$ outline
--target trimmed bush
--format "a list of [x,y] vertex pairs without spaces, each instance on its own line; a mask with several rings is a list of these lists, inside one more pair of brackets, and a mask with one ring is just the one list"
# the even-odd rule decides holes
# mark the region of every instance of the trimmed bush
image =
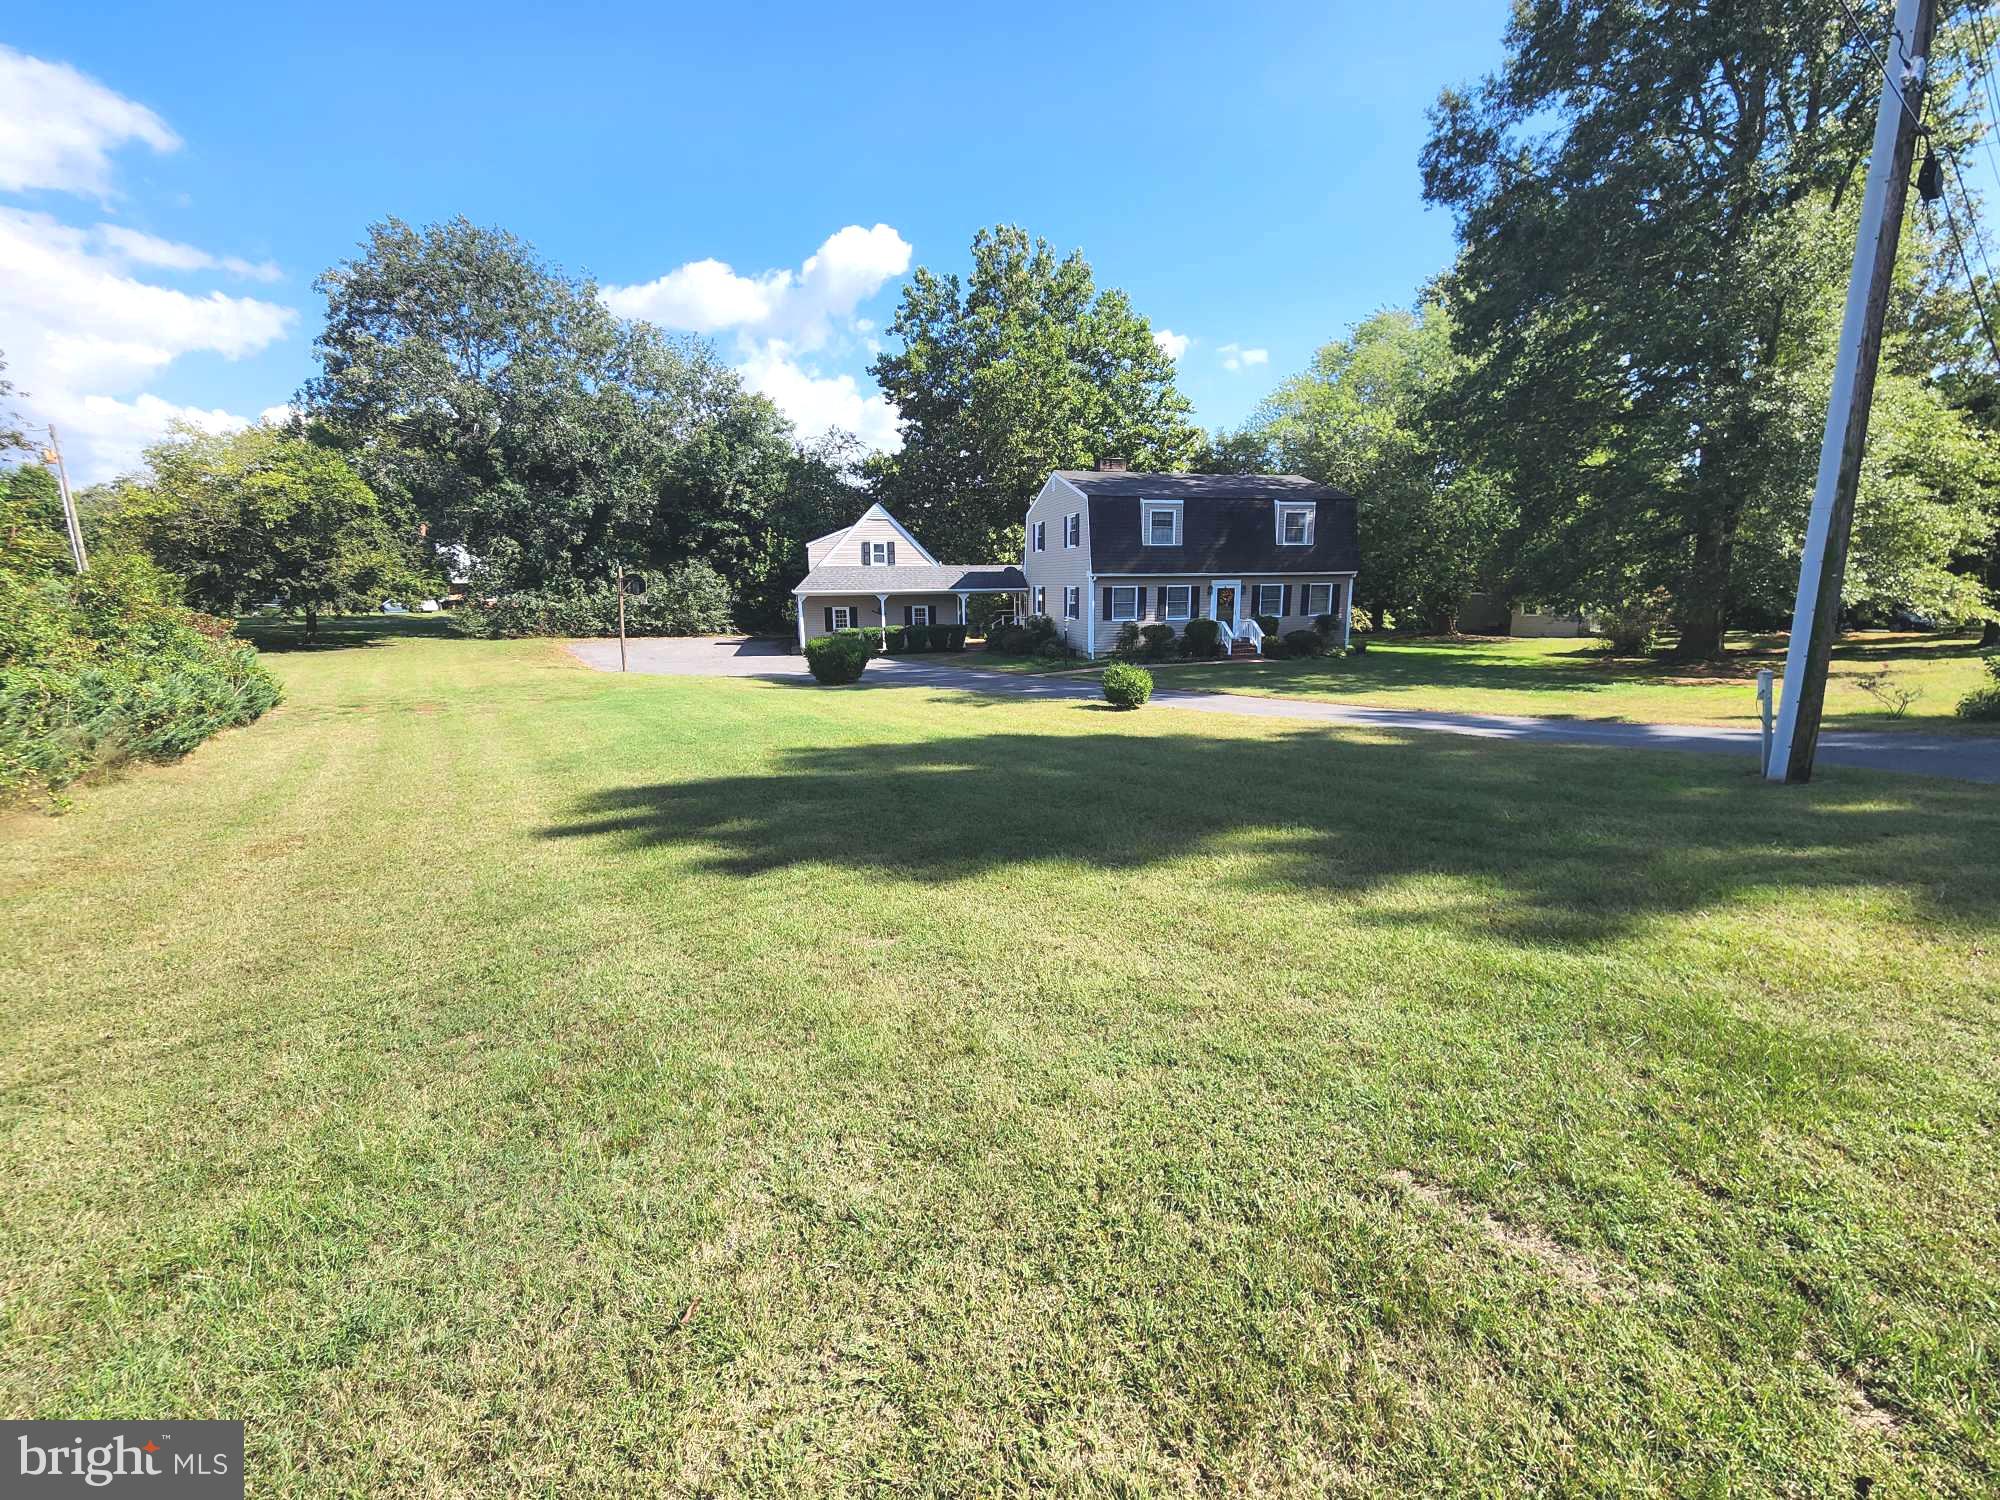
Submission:
[[[879,627],[850,627],[834,632],[835,637],[855,640],[860,646],[868,659],[883,654],[883,633]],[[895,638],[892,631],[891,639]]]
[[924,653],[933,649],[932,636],[932,627],[925,624],[911,624],[903,629],[903,649],[910,653]]
[[1215,657],[1221,653],[1219,624],[1215,619],[1197,618],[1188,621],[1182,632],[1180,643],[1182,654],[1192,659],[1203,659]]
[[1281,621],[1279,617],[1270,615],[1258,615],[1253,618],[1268,639],[1276,639],[1280,631]]
[[1315,629],[1300,629],[1286,633],[1282,640],[1290,655],[1301,657],[1317,657],[1325,654],[1327,650],[1327,639]]
[[1115,660],[1130,662],[1140,660],[1145,648],[1141,635],[1140,627],[1136,621],[1128,621],[1121,624],[1110,653]]
[[2000,654],[1986,658],[1985,669],[1993,680],[1991,685],[1973,691],[1960,700],[1955,710],[1958,717],[1973,721],[2000,721]]
[[990,626],[984,641],[984,651],[995,654],[1006,654],[1008,649],[1008,637],[1012,631],[1012,626]]
[[853,683],[860,679],[872,654],[856,633],[844,632],[829,636],[819,636],[808,640],[805,649],[807,664],[815,679],[823,685],[839,685]]
[[1105,700],[1115,707],[1123,709],[1136,709],[1148,701],[1153,689],[1153,677],[1143,668],[1124,663],[1114,663],[1105,669],[1102,680],[1102,689]]
[[1176,634],[1172,626],[1165,624],[1152,624],[1144,627],[1140,633],[1144,643],[1144,654],[1146,659],[1156,661],[1164,659],[1175,653]]
[[1339,616],[1327,612],[1313,618],[1312,627],[1324,640],[1331,641],[1339,632]]
[[952,625],[939,625],[931,627],[932,649],[941,651],[962,652],[966,647],[967,629],[962,623]]

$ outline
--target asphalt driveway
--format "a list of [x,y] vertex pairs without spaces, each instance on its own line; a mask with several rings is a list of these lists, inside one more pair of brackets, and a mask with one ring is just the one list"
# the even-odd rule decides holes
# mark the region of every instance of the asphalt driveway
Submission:
[[[1151,704],[1163,707],[1349,726],[1445,733],[1487,739],[1727,754],[1755,763],[1760,738],[1754,729],[1441,713],[1168,689],[1155,691]],[[1927,734],[1917,732],[1841,730],[1822,733],[1818,759],[1826,763],[2000,785],[2000,738]],[[653,675],[808,677],[803,659],[778,641],[727,638],[638,638],[628,642],[628,670]],[[929,687],[1030,699],[1095,700],[1101,695],[1095,680],[1002,673],[930,660],[882,657],[869,664],[867,682],[877,686]],[[570,651],[592,668],[618,670],[618,642],[593,640],[571,643]]]

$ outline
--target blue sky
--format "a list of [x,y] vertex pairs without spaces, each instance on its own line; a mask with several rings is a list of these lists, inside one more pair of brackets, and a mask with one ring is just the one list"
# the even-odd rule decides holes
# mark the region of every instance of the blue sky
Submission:
[[[1380,305],[1404,302],[1450,255],[1449,219],[1421,206],[1416,158],[1437,89],[1472,78],[1497,61],[1502,3],[996,8],[663,7],[645,4],[281,7],[29,4],[0,20],[0,46],[82,77],[37,73],[35,133],[46,143],[96,129],[93,151],[6,172],[0,136],[0,208],[44,274],[76,278],[38,308],[74,302],[80,327],[0,328],[0,344],[37,414],[63,422],[87,478],[127,462],[150,429],[181,408],[216,423],[283,403],[309,371],[317,271],[351,252],[368,221],[393,214],[418,223],[460,214],[519,233],[556,262],[614,285],[646,286],[696,261],[726,264],[627,304],[699,324],[805,425],[841,419],[881,440],[893,431],[864,369],[908,263],[961,269],[973,230],[1004,220],[1086,253],[1103,283],[1124,287],[1153,325],[1185,338],[1180,378],[1205,425],[1234,424],[1317,344]],[[800,267],[846,225],[860,228],[819,265],[827,287],[801,285]]]
[[1122,286],[1155,327],[1181,337],[1180,378],[1205,426],[1234,425],[1318,344],[1381,305],[1404,303],[1451,255],[1450,219],[1421,205],[1417,157],[1438,89],[1471,80],[1498,62],[1503,0],[1428,0],[1424,3],[1007,7],[673,7],[645,4],[248,7],[30,3],[0,21],[16,72],[32,66],[28,135],[0,136],[0,246],[18,287],[47,276],[53,289],[1,305],[0,343],[37,413],[68,425],[86,479],[128,462],[149,430],[178,409],[218,423],[283,403],[310,370],[317,271],[351,253],[367,222],[391,214],[419,223],[459,214],[517,232],[558,263],[625,290],[618,305],[703,330],[805,427],[836,419],[890,442],[894,429],[864,369],[908,265],[961,269],[975,228],[1008,221],[1088,255],[1102,284]]

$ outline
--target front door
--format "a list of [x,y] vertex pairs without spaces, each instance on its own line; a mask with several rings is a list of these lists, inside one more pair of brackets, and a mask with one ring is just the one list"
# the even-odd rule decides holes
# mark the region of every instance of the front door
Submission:
[[1240,623],[1238,612],[1239,587],[1234,581],[1219,581],[1214,584],[1214,599],[1213,618],[1230,625],[1233,631]]

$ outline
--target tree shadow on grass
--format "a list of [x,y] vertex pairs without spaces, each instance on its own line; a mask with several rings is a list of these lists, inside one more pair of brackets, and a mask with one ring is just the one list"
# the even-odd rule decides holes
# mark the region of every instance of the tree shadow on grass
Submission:
[[701,866],[741,878],[800,863],[824,863],[851,875],[948,883],[1031,861],[1072,861],[1107,872],[1133,872],[1212,852],[1233,855],[1224,875],[1244,896],[1289,891],[1339,902],[1415,876],[1459,876],[1475,885],[1409,916],[1531,944],[1598,945],[1662,918],[1714,908],[1762,887],[1828,891],[1896,887],[1910,906],[1938,920],[1990,923],[2000,914],[2000,800],[1974,789],[1893,787],[1857,772],[1833,775],[1808,788],[1768,789],[1745,767],[1682,754],[1634,755],[1588,747],[1495,748],[1431,735],[1334,736],[1315,730],[1252,738],[1122,732],[1111,724],[1090,735],[997,733],[887,745],[792,748],[770,772],[615,788],[586,797],[546,837],[599,839],[634,846],[699,845]]
[[307,650],[349,649],[379,645],[398,639],[452,639],[450,624],[443,614],[322,616],[314,638],[308,639],[303,621],[295,619],[249,618],[237,621],[237,634],[263,652],[278,653]]

